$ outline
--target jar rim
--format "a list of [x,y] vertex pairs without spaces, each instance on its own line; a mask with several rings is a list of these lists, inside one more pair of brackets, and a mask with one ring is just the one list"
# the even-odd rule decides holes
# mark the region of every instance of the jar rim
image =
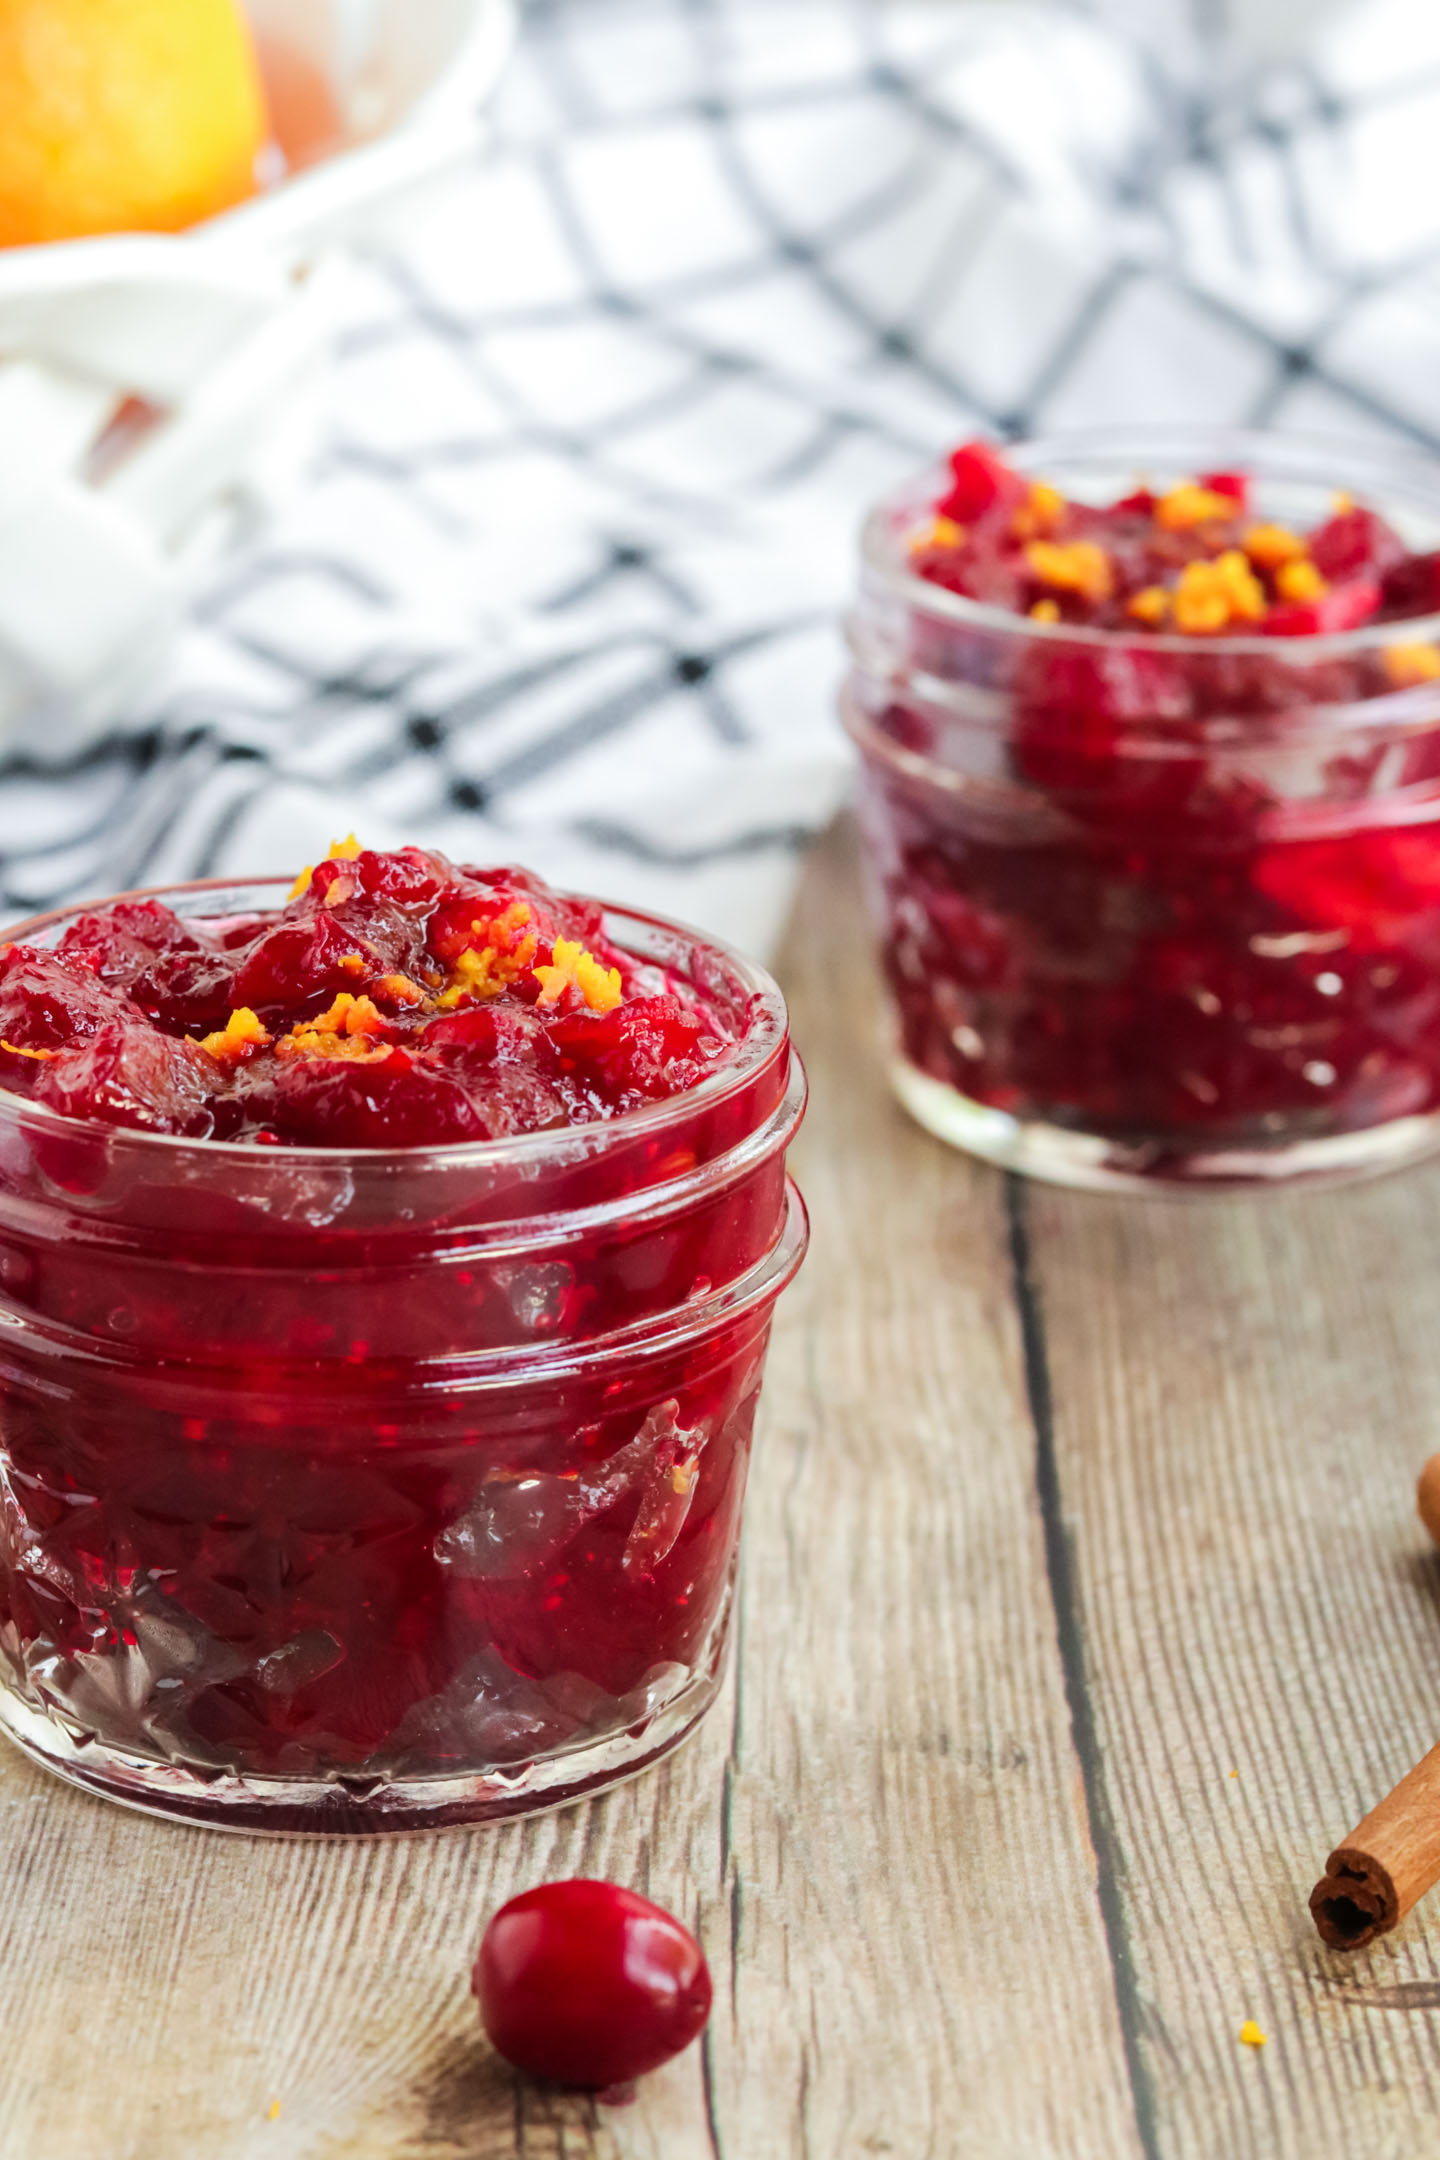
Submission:
[[[1202,636],[1042,622],[993,604],[971,599],[916,575],[897,544],[901,517],[932,505],[946,467],[935,463],[912,473],[868,512],[861,529],[861,555],[866,572],[911,609],[950,624],[1044,644],[1152,651],[1203,661],[1208,656],[1292,659],[1297,666],[1402,644],[1440,640],[1440,611],[1346,631],[1282,638],[1254,634]],[[1288,477],[1334,488],[1353,481],[1361,505],[1384,509],[1374,498],[1377,483],[1430,509],[1440,527],[1440,460],[1340,437],[1192,424],[1094,427],[1024,438],[1003,445],[1006,461],[1037,477],[1068,461],[1145,459],[1200,470],[1249,470],[1294,459]],[[1367,487],[1364,472],[1378,477]]]
[[[672,942],[719,961],[746,1002],[746,1027],[725,1064],[694,1087],[615,1117],[490,1140],[366,1148],[225,1141],[154,1132],[69,1115],[0,1085],[0,1121],[22,1115],[61,1135],[162,1152],[195,1151],[204,1159],[273,1165],[277,1169],[356,1163],[379,1173],[408,1172],[428,1163],[454,1171],[537,1171],[665,1133],[667,1127],[722,1104],[749,1085],[788,1047],[788,1013],[784,997],[769,971],[728,943],[674,918],[601,900],[606,929],[621,950],[642,961],[656,962],[663,946]],[[90,913],[134,900],[213,899],[223,895],[289,894],[294,880],[283,876],[197,880],[143,887],[45,912],[0,930],[0,946],[28,941]],[[624,933],[651,938],[657,950],[635,949]],[[189,915],[204,920],[204,910],[193,908]]]

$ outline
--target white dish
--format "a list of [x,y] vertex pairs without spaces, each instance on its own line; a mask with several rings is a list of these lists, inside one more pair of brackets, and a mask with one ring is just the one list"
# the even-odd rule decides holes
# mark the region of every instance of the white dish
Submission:
[[331,318],[328,260],[354,235],[479,147],[484,111],[515,35],[515,0],[245,0],[263,51],[309,65],[323,77],[340,123],[340,144],[232,212],[181,235],[131,234],[0,251],[0,737],[69,749],[121,705],[172,626],[193,567],[222,544],[248,499],[263,501],[297,463],[306,374],[314,370]]

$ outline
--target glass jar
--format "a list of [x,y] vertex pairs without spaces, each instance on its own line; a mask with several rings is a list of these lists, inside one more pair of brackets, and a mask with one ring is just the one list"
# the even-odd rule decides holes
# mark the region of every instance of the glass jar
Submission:
[[[861,842],[893,1022],[893,1086],[918,1121],[949,1142],[1013,1168],[1079,1186],[1206,1187],[1359,1174],[1431,1151],[1440,1128],[1440,679],[1394,686],[1408,671],[1390,647],[1433,647],[1440,616],[1299,638],[1146,636],[1044,623],[962,598],[912,573],[907,546],[945,486],[932,471],[881,504],[867,520],[842,713],[859,750]],[[1009,448],[1006,460],[1079,500],[1112,501],[1143,477],[1158,487],[1217,468],[1251,475],[1256,516],[1306,530],[1329,515],[1338,490],[1383,513],[1413,551],[1440,548],[1440,470],[1405,454],[1239,432],[1115,430]]]
[[[698,1721],[719,1687],[752,1429],[773,1306],[803,1257],[806,1218],[783,1162],[805,1102],[779,990],[758,967],[657,919],[611,911],[605,927],[618,944],[688,981],[735,1029],[737,1053],[695,1090],[610,1121],[478,1145],[349,1151],[192,1142],[74,1120],[0,1091],[0,1724],[27,1752],[73,1782],[158,1813],[244,1830],[366,1832],[480,1821],[557,1803],[631,1773],[673,1747]],[[160,896],[182,916],[254,915],[280,904],[283,883],[170,889]],[[51,945],[74,917],[59,914],[11,934]]]

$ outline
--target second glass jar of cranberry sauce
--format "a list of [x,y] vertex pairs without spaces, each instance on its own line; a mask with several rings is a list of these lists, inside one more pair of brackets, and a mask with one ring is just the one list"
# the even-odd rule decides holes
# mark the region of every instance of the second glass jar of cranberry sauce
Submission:
[[861,752],[861,819],[868,880],[892,1011],[895,1087],[909,1108],[943,1138],[1005,1164],[1070,1183],[1197,1187],[1360,1173],[1426,1153],[1440,1138],[1440,472],[1398,455],[1237,433],[1119,431],[1005,449],[970,443],[878,507],[867,522],[843,713]]

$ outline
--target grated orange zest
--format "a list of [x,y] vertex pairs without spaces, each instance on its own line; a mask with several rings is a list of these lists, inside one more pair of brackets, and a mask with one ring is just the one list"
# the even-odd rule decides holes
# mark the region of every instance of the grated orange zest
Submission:
[[1287,602],[1302,603],[1321,599],[1329,590],[1328,582],[1313,562],[1304,558],[1282,565],[1275,575],[1276,592]]
[[1196,560],[1184,566],[1173,597],[1175,627],[1187,635],[1203,635],[1223,632],[1234,624],[1261,620],[1266,610],[1265,594],[1243,551],[1234,548],[1213,560]]
[[1041,582],[1062,591],[1072,592],[1098,605],[1108,599],[1112,590],[1112,573],[1109,559],[1104,549],[1093,542],[1079,541],[1062,544],[1037,540],[1028,544],[1025,550],[1026,563]]
[[468,997],[484,1001],[499,994],[529,968],[540,945],[536,934],[525,929],[533,919],[529,904],[516,900],[488,920],[477,916],[470,925],[477,942],[463,950],[453,963],[449,984],[438,1001],[442,1009],[452,1009]]
[[314,1031],[347,1035],[375,1035],[383,1032],[387,1024],[385,1018],[368,995],[357,996],[348,992],[339,992],[326,1012],[307,1023],[298,1024],[292,1033]]
[[[327,860],[355,860],[362,851],[361,845],[353,832],[343,840],[332,842],[327,853]],[[301,897],[309,888],[313,875],[314,865],[305,867],[297,878],[288,897],[292,900]]]
[[554,944],[551,965],[534,968],[533,972],[542,985],[538,1006],[555,1006],[570,986],[576,988],[590,1010],[602,1013],[615,1009],[622,1002],[622,982],[618,968],[606,968],[577,942],[558,937]]
[[1142,589],[1133,594],[1127,604],[1127,613],[1133,618],[1151,627],[1156,627],[1166,619],[1170,609],[1170,595],[1163,585],[1153,585]]
[[1051,535],[1058,529],[1067,508],[1066,498],[1060,491],[1047,483],[1037,481],[1030,484],[1026,501],[1011,517],[1011,531],[1016,538],[1029,539]]
[[1306,539],[1284,526],[1272,523],[1253,526],[1245,534],[1243,540],[1244,552],[1252,563],[1265,570],[1276,571],[1287,563],[1304,558],[1309,551]]
[[1191,530],[1202,524],[1233,519],[1238,511],[1234,497],[1190,483],[1183,483],[1162,496],[1155,506],[1155,520],[1166,530],[1178,532]]
[[247,1007],[233,1010],[225,1028],[199,1039],[199,1047],[221,1062],[241,1062],[254,1051],[268,1047],[273,1039],[253,1010]]
[[964,541],[966,534],[965,528],[957,522],[947,517],[935,515],[927,529],[916,535],[909,545],[912,556],[932,547],[951,549],[959,547]]
[[1440,651],[1433,645],[1421,644],[1394,644],[1383,650],[1382,663],[1389,682],[1396,688],[1410,688],[1440,677]]

